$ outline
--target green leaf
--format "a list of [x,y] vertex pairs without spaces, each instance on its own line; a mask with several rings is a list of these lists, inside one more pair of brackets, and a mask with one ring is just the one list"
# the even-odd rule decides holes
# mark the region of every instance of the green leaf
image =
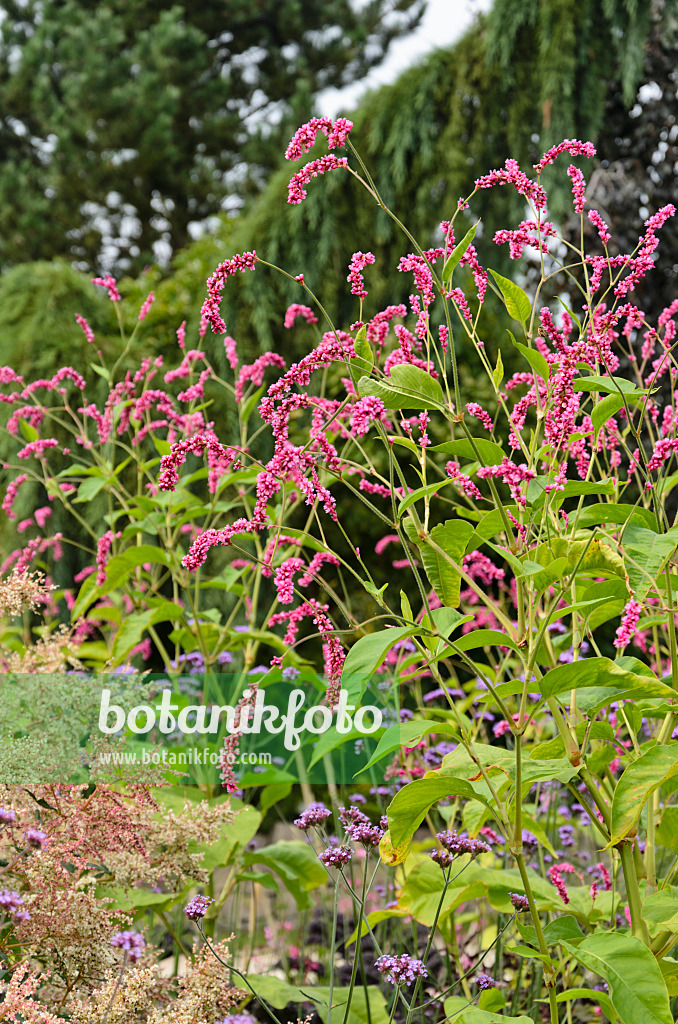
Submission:
[[499,389],[503,380],[504,372],[501,351],[498,349],[496,365],[492,375],[493,377],[493,381],[497,390]]
[[429,722],[421,720],[415,720],[391,725],[383,734],[371,759],[361,772],[366,771],[385,756],[403,747],[412,747],[419,743],[424,736],[435,734],[448,735],[458,738],[459,730],[450,724],[439,722]]
[[574,391],[596,392],[619,395],[620,392],[626,395],[634,394],[642,395],[643,392],[637,391],[634,382],[628,379],[614,376],[604,376],[592,375],[584,378],[577,378],[573,380],[572,385]]
[[72,499],[73,503],[82,503],[89,502],[106,486],[107,480],[103,477],[91,477],[81,482],[78,488],[77,496]]
[[486,438],[475,438],[471,440],[464,438],[430,447],[429,451],[436,451],[472,461],[481,461],[486,465],[495,465],[500,463],[506,454],[500,445]]
[[509,1022],[513,1024],[534,1024],[533,1018],[525,1015],[515,1016],[500,1015],[496,1012],[489,1012],[478,1007],[470,1006],[467,999],[461,996],[452,996],[445,999],[444,1006],[445,1020],[446,1024],[503,1024],[503,1022]]
[[359,639],[350,649],[344,664],[342,675],[346,680],[357,679],[361,685],[368,680],[382,663],[388,652],[397,642],[413,635],[418,631],[416,627],[396,627],[369,634]]
[[503,297],[509,315],[524,325],[529,318],[531,311],[531,303],[529,298],[523,290],[513,282],[499,274],[490,268],[490,271]]
[[[421,540],[421,555],[428,578],[437,595],[446,607],[455,607],[459,605],[461,576],[445,559],[438,551],[433,549],[428,542],[428,537]],[[429,534],[430,540],[453,559],[457,564],[461,564],[468,542],[474,531],[474,527],[463,519],[449,520],[433,528]]]
[[616,786],[612,803],[611,820],[611,835],[610,846],[616,845],[634,829],[639,819],[643,807],[650,796],[666,781],[678,773],[678,742],[673,742],[666,745],[651,747],[625,769]]
[[243,423],[247,423],[252,413],[257,406],[263,393],[267,386],[264,384],[248,397],[242,404],[240,408],[240,418]]
[[464,237],[455,247],[445,262],[442,273],[442,283],[447,288],[451,280],[453,272],[462,257],[466,252],[474,238],[479,222],[478,222],[470,228]]
[[471,631],[457,640],[453,641],[455,650],[465,652],[483,647],[507,647],[519,653],[519,648],[511,638],[506,634],[498,630],[488,629],[480,629]]
[[358,392],[361,397],[370,396],[381,398],[387,409],[439,409],[445,405],[445,399],[441,386],[436,379],[423,369],[409,364],[392,366],[390,377],[377,380],[364,376],[358,382]]
[[410,840],[433,804],[446,797],[459,796],[467,800],[478,800],[487,806],[491,806],[483,795],[477,793],[469,782],[441,771],[430,772],[423,778],[411,782],[396,794],[387,811],[390,839],[394,852],[397,856],[406,855]]
[[271,845],[255,851],[247,851],[244,855],[244,865],[262,864],[278,875],[295,900],[298,910],[310,910],[314,904],[309,895],[310,891],[323,886],[327,883],[327,872],[318,860],[314,851],[307,843],[300,841],[280,841]]
[[550,367],[548,362],[541,352],[524,344],[520,343],[511,335],[511,339],[513,344],[521,353],[527,361],[533,371],[544,381],[548,381],[550,376]]
[[608,996],[603,992],[587,988],[570,988],[566,991],[562,992],[557,995],[556,1000],[559,1004],[577,999],[587,999],[592,1001],[601,1008],[610,1021],[614,1020],[617,1015],[615,1010]]
[[634,515],[628,523],[623,534],[622,544],[624,555],[624,562],[630,590],[636,599],[642,601],[652,587],[667,561],[673,553],[678,543],[678,526],[674,526],[664,534],[658,534],[640,525]]
[[119,663],[126,658],[132,648],[139,643],[149,626],[162,621],[173,621],[181,618],[182,609],[172,602],[164,601],[161,605],[127,616],[116,633],[111,656],[114,662]]
[[32,425],[22,418],[20,418],[19,423],[22,435],[27,442],[32,442],[38,439],[39,435],[37,429]]
[[641,940],[633,936],[616,933],[599,933],[588,936],[579,946],[566,942],[562,943],[580,964],[606,981],[608,985],[610,1001],[623,1024],[673,1024],[666,987],[654,956]]
[[426,486],[418,488],[400,501],[396,515],[399,520],[406,510],[417,501],[434,494],[449,483],[449,479],[430,484]]
[[591,413],[591,419],[594,430],[594,449],[596,447],[600,431],[605,423],[619,411],[624,405],[623,399],[618,393],[608,395],[595,405]]
[[653,938],[663,931],[678,932],[678,894],[670,888],[653,893],[645,898],[642,908],[642,916],[647,923],[650,934]]
[[[546,698],[574,689],[578,690],[591,688],[594,692],[593,706],[597,704],[599,699],[616,700],[623,694],[629,697],[670,696],[673,692],[670,687],[651,676],[641,675],[630,671],[604,657],[595,657],[568,664],[559,665],[547,673],[543,680],[538,683],[530,684]],[[585,701],[580,693],[579,705],[584,712],[591,702]],[[607,699],[604,694],[600,695],[598,691],[611,690]]]

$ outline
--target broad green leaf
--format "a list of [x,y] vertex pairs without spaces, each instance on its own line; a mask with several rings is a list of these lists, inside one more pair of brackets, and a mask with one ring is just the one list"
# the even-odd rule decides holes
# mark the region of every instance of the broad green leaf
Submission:
[[670,696],[673,692],[670,687],[662,683],[655,677],[638,674],[627,670],[607,658],[595,657],[568,664],[559,665],[547,673],[541,681],[529,684],[546,698],[575,689],[610,689],[614,695],[610,696],[610,700],[616,699],[621,693],[631,697]]
[[444,1004],[445,1024],[502,1024],[502,1022],[509,1022],[509,1024],[534,1024],[534,1019],[525,1015],[517,1016],[510,1016],[489,1011],[473,1006],[469,1006],[467,998],[460,996],[452,996],[445,999]]
[[357,679],[361,685],[367,681],[382,663],[388,652],[396,643],[413,635],[418,631],[416,627],[395,627],[366,635],[358,640],[350,649],[344,664],[342,675],[346,680]]
[[549,381],[550,371],[550,367],[548,362],[541,352],[534,348],[531,348],[524,344],[520,343],[511,334],[511,339],[514,345],[522,354],[527,361],[531,368],[539,377],[545,381]]
[[583,528],[598,525],[604,523],[613,523],[622,524],[627,522],[631,515],[635,514],[641,517],[648,528],[653,530],[656,526],[655,516],[648,510],[638,506],[624,503],[605,502],[591,505],[583,509],[579,517],[579,526]]
[[[422,560],[429,580],[438,597],[446,607],[455,607],[459,605],[461,577],[440,552],[431,547],[428,538],[423,538],[420,546]],[[458,519],[448,521],[433,528],[429,535],[431,541],[459,565],[461,564],[468,542],[474,531],[473,526],[464,520]]]
[[118,664],[126,658],[133,647],[139,643],[149,626],[159,622],[181,619],[182,609],[171,601],[164,601],[159,605],[127,616],[118,631],[116,632],[111,656],[114,662]]
[[442,282],[445,287],[448,287],[454,270],[474,239],[478,224],[477,222],[468,231],[464,237],[455,247],[445,262],[442,273]]
[[401,500],[396,513],[398,519],[400,519],[406,510],[417,501],[429,497],[451,482],[448,480],[439,481],[417,489]]
[[240,418],[243,423],[247,423],[252,413],[257,406],[263,393],[267,386],[265,384],[260,387],[245,400],[240,407]]
[[34,426],[24,419],[20,417],[19,424],[22,435],[27,442],[32,442],[38,439],[39,435],[37,430]]
[[656,579],[678,544],[678,527],[674,526],[664,534],[658,534],[640,525],[634,516],[627,524],[623,534],[622,544],[624,555],[624,563],[629,584],[629,588],[636,599],[642,601],[654,584]]
[[82,482],[78,488],[77,496],[72,499],[73,503],[83,503],[91,501],[106,485],[107,481],[105,477],[90,477]]
[[421,779],[411,782],[396,794],[387,811],[391,846],[395,853],[406,855],[410,840],[433,804],[448,796],[459,796],[467,800],[478,800],[489,807],[490,805],[484,796],[476,792],[470,782],[439,772],[430,772]]
[[666,745],[651,747],[625,769],[616,786],[612,804],[611,819],[611,835],[610,846],[616,845],[634,829],[639,819],[643,807],[650,796],[666,781],[678,773],[678,742],[673,742]]
[[645,898],[642,908],[642,915],[648,926],[650,934],[653,938],[663,931],[678,933],[678,895],[674,889],[669,888],[653,893]]
[[574,391],[578,391],[595,392],[619,395],[620,392],[625,395],[629,395],[633,393],[643,394],[637,390],[634,382],[626,378],[611,376],[604,376],[592,375],[582,378],[575,378],[572,383]]
[[354,350],[356,358],[361,359],[373,364],[373,354],[372,349],[367,339],[367,328],[364,326],[358,330],[354,343]]
[[403,747],[412,747],[419,743],[424,736],[435,734],[448,735],[458,738],[459,734],[459,729],[447,723],[437,722],[429,722],[422,720],[415,720],[410,722],[397,723],[389,727],[383,734],[371,759],[362,771],[366,771],[385,756]]
[[465,652],[483,647],[507,647],[518,652],[519,649],[513,640],[506,634],[498,630],[488,629],[481,629],[471,631],[457,640],[453,641],[455,650]]
[[500,445],[486,438],[465,438],[432,446],[429,450],[473,461],[481,461],[486,465],[496,465],[501,463],[505,453]]
[[594,448],[597,443],[599,434],[604,424],[620,410],[624,405],[623,398],[618,394],[610,394],[595,405],[591,413],[591,419],[594,430]]
[[490,271],[503,297],[509,315],[524,325],[529,318],[531,311],[531,304],[530,300],[524,291],[512,281],[499,274],[490,268]]
[[598,933],[588,936],[579,946],[566,942],[562,943],[582,966],[605,980],[608,984],[610,1001],[623,1024],[673,1024],[666,987],[654,956],[641,940],[633,936],[616,933]]
[[560,1004],[578,999],[586,999],[592,1001],[601,1008],[609,1020],[614,1020],[617,1016],[616,1012],[609,998],[604,992],[587,988],[569,988],[568,990],[558,994],[555,1001]]
[[314,905],[309,895],[310,891],[325,885],[327,881],[327,872],[318,860],[314,850],[304,841],[280,841],[269,846],[253,851],[246,851],[243,856],[245,865],[262,864],[278,875],[295,900],[299,910],[309,910]]
[[438,409],[445,405],[445,398],[439,382],[422,368],[407,364],[392,366],[390,377],[377,380],[364,376],[358,381],[358,392],[361,397],[370,396],[381,398],[387,408],[392,409],[410,408],[415,409]]

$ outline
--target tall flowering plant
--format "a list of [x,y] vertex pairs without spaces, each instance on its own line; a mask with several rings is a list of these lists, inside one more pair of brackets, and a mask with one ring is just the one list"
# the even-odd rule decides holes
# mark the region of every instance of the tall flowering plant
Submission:
[[[244,446],[212,446],[219,457],[257,470],[241,516],[198,534],[182,564],[199,572],[219,545],[238,546],[271,567],[280,607],[267,621],[270,629],[285,625],[284,651],[272,663],[283,667],[300,638],[299,624],[311,618],[324,639],[328,702],[388,667],[400,688],[403,721],[383,731],[372,765],[389,758],[387,775],[398,784],[379,843],[383,863],[398,867],[401,883],[387,917],[409,913],[455,947],[455,911],[480,899],[499,941],[509,923],[520,939],[472,991],[449,995],[463,977],[459,961],[433,983],[448,1020],[501,1020],[544,999],[553,1024],[579,999],[596,1001],[611,1020],[671,1022],[676,924],[673,777],[678,771],[678,743],[673,741],[678,683],[675,552],[678,541],[672,495],[677,438],[674,341],[678,300],[671,301],[653,326],[633,299],[652,263],[662,225],[676,213],[671,204],[650,217],[633,253],[618,253],[599,210],[587,208],[583,173],[571,164],[573,203],[581,223],[581,248],[564,243],[548,217],[542,172],[565,156],[593,158],[592,144],[565,139],[526,173],[513,160],[481,177],[440,228],[439,244],[424,249],[402,225],[409,249],[398,265],[412,289],[408,303],[368,310],[370,253],[355,252],[347,276],[358,310],[349,330],[333,325],[299,273],[308,305],[296,304],[286,314],[326,328],[313,351],[289,367],[273,352],[249,369],[245,379],[261,381],[260,367],[275,365],[284,371],[261,395],[257,412],[272,433],[273,455],[258,465]],[[516,261],[528,256],[541,273],[534,293],[480,264],[474,242],[476,226],[457,238],[480,189],[513,187],[525,201],[525,220],[494,237]],[[296,133],[286,156],[297,161],[323,132],[333,153],[305,165],[290,181],[289,202],[300,203],[313,177],[332,171],[354,174],[383,209],[387,208],[350,138],[350,122],[315,118]],[[252,251],[222,262],[210,280],[202,316],[216,334],[225,333],[219,298],[229,278],[266,261]],[[506,348],[482,330],[488,295],[495,294],[512,320],[510,374]],[[388,952],[377,965],[396,984],[432,984],[423,961],[404,962]],[[530,982],[529,994],[486,999],[509,954]],[[159,489],[173,492],[188,451],[201,452],[205,441],[176,442],[163,458]],[[343,498],[361,501],[380,534],[372,552],[341,515]],[[478,384],[460,378],[458,355],[472,349],[484,368],[489,401],[478,403]],[[330,564],[342,581],[316,600],[307,600],[307,578]],[[322,862],[342,872],[351,851],[330,844]],[[422,857],[419,829],[439,824],[433,857]],[[304,535],[291,534],[286,524],[301,502],[309,510]],[[374,606],[369,618],[358,619],[351,593],[366,592]],[[465,872],[451,877],[451,859],[470,852]],[[559,283],[559,309],[545,301]],[[487,1016],[469,1008],[482,995]],[[594,228],[594,252],[584,246]]]

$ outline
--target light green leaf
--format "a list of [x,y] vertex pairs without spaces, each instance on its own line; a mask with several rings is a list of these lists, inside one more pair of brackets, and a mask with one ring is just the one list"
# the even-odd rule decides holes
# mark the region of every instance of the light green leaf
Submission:
[[295,900],[298,910],[310,910],[313,904],[309,894],[313,890],[327,884],[327,872],[318,860],[314,850],[304,841],[280,841],[252,852],[247,850],[243,856],[245,865],[262,864],[278,875]]
[[[459,796],[467,800],[478,800],[487,806],[491,806],[484,796],[476,792],[469,782],[439,771],[427,773],[424,777],[408,784],[396,794],[387,811],[390,839],[395,854],[405,856],[409,847],[409,842],[432,805],[447,796]],[[400,861],[389,861],[395,863]]]
[[531,311],[531,304],[530,300],[524,291],[512,281],[499,274],[490,268],[490,271],[503,297],[509,315],[524,325],[529,318]]
[[678,527],[674,526],[664,534],[658,534],[640,525],[634,515],[628,523],[624,531],[622,543],[624,555],[624,562],[630,590],[637,600],[642,600],[654,585],[667,560],[671,557],[678,543]]
[[481,461],[486,465],[498,465],[506,455],[500,445],[486,438],[475,438],[471,439],[465,438],[432,446],[429,450],[473,461]]
[[[421,555],[428,578],[437,595],[446,607],[455,607],[459,605],[461,577],[440,552],[431,547],[427,537],[421,541]],[[474,532],[474,527],[463,519],[449,520],[433,528],[429,535],[431,541],[460,565],[468,543]]]
[[460,730],[449,724],[441,722],[429,722],[422,720],[415,720],[391,725],[383,734],[371,759],[361,772],[366,771],[385,756],[403,747],[412,747],[419,743],[424,736],[435,734],[444,734],[458,738]]
[[500,1015],[496,1012],[490,1012],[474,1006],[469,1006],[467,998],[460,996],[452,996],[445,999],[444,1005],[445,1019],[446,1024],[502,1024],[507,1021],[511,1024],[534,1024],[533,1018],[525,1015],[517,1016]]
[[678,742],[673,742],[666,745],[651,747],[625,769],[616,786],[611,810],[611,835],[610,846],[616,845],[634,829],[639,819],[643,807],[650,796],[666,781],[678,773]]
[[444,406],[445,398],[441,387],[437,380],[422,368],[407,364],[392,366],[390,377],[377,380],[364,376],[358,381],[358,392],[361,397],[370,396],[381,398],[388,409],[438,409]]
[[492,375],[493,377],[493,381],[497,390],[499,389],[503,380],[504,372],[501,351],[498,349],[496,365]]
[[445,262],[442,273],[442,282],[445,287],[448,287],[454,270],[474,239],[479,222],[478,222],[470,228],[464,237],[455,247]]
[[400,519],[406,510],[417,501],[429,497],[451,482],[448,480],[439,481],[417,489],[401,500],[396,513],[398,519]]
[[597,443],[599,434],[604,424],[620,410],[624,405],[623,397],[616,393],[611,393],[595,405],[591,413],[591,419],[594,430],[594,449]]
[[642,916],[647,923],[650,934],[653,938],[663,931],[678,933],[678,894],[669,887],[660,891],[653,893],[645,898],[642,908]]
[[417,632],[417,627],[395,627],[366,635],[358,640],[350,649],[344,664],[342,675],[345,680],[357,679],[361,685],[367,682],[382,663],[388,652],[398,641],[408,638]]
[[514,345],[521,353],[527,361],[533,371],[544,381],[548,381],[550,376],[550,366],[544,355],[535,348],[531,348],[524,344],[518,342],[511,333],[511,340]]
[[623,1024],[673,1024],[666,987],[654,956],[641,940],[633,936],[616,933],[599,933],[588,936],[579,946],[566,942],[562,943],[580,964],[606,981],[609,987],[609,996],[612,1004]]
[[572,385],[574,391],[596,392],[619,395],[620,392],[625,395],[636,394],[641,395],[642,393],[636,389],[634,382],[626,378],[611,376],[604,376],[592,375],[582,378],[577,378],[573,380]]

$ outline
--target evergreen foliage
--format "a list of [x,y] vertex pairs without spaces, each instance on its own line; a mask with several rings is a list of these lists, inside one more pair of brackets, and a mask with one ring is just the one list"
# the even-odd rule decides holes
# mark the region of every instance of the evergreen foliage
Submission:
[[161,0],[9,0],[0,27],[0,145],[4,154],[0,174],[0,266],[56,257],[75,259],[86,269],[139,270],[159,257],[158,242],[171,253],[190,242],[189,223],[202,222],[221,211],[226,196],[235,207],[262,187],[291,125],[306,119],[318,89],[348,84],[381,61],[392,39],[415,26],[423,9],[422,0],[372,0],[359,8],[339,0],[220,0],[207,4],[182,4]]

